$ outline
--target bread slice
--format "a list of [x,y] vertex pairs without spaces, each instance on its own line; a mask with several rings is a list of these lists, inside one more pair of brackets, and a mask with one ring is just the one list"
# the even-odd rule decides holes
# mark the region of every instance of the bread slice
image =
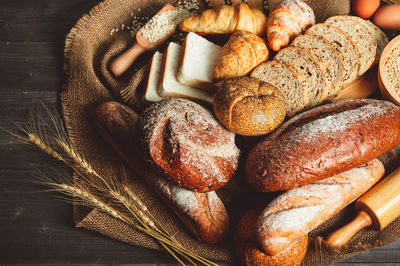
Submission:
[[322,37],[314,35],[304,34],[306,35],[301,35],[295,38],[291,45],[302,48],[306,49],[316,57],[320,62],[324,62],[326,66],[325,76],[326,76],[329,83],[331,84],[330,89],[328,92],[328,97],[336,94],[340,90],[344,73],[344,65],[341,54],[326,40]]
[[385,33],[369,20],[365,20],[357,16],[347,16],[351,19],[360,23],[366,27],[371,33],[374,37],[377,47],[376,53],[375,60],[373,64],[377,64],[378,63],[382,53],[384,49],[388,43],[388,39]]
[[321,62],[305,49],[292,46],[288,47],[280,50],[278,54],[275,56],[275,60],[285,64],[289,65],[295,69],[298,73],[305,77],[304,83],[307,88],[308,92],[308,98],[309,104],[305,107],[312,107],[317,105],[323,101],[327,97],[329,88],[327,82],[325,75],[325,66]]
[[377,45],[375,41],[374,37],[368,29],[360,23],[352,19],[348,16],[335,16],[326,20],[325,23],[331,25],[335,26],[339,28],[345,32],[354,43],[356,48],[360,55],[359,60],[360,67],[359,68],[358,75],[360,76],[366,72],[372,65],[375,60],[376,50]]
[[217,89],[213,81],[213,71],[216,65],[216,62],[220,52],[221,47],[196,34],[192,32],[189,32],[182,46],[182,51],[180,59],[180,67],[177,76],[179,82],[186,85],[199,88],[208,91],[213,92]]
[[306,34],[321,36],[326,40],[333,46],[341,53],[344,65],[345,72],[344,76],[342,80],[344,85],[345,85],[351,82],[357,77],[359,65],[359,55],[352,40],[345,33],[345,32],[334,26],[329,25],[325,24],[316,24],[307,30]]
[[153,56],[149,66],[147,81],[145,89],[144,98],[146,101],[153,102],[160,101],[164,99],[158,95],[158,89],[161,73],[161,68],[163,56],[163,54],[156,51]]
[[165,52],[162,65],[161,77],[158,91],[160,96],[165,98],[172,97],[180,97],[195,100],[199,100],[207,102],[212,104],[213,100],[213,95],[206,92],[193,87],[182,84],[177,80],[177,75],[181,50],[181,46],[175,43],[171,42],[168,46]]
[[285,64],[279,62],[275,60],[269,61],[260,65],[253,70],[250,76],[261,80],[270,84],[279,90],[284,96],[286,102],[287,116],[291,117],[298,112],[308,105],[308,95],[306,90],[302,82],[304,79],[304,77],[298,74],[295,69]]

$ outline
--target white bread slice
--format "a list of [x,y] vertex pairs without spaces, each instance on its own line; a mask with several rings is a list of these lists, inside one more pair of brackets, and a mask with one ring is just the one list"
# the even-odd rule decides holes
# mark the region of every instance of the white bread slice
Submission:
[[181,46],[175,43],[171,42],[168,46],[165,52],[162,65],[161,77],[158,92],[160,96],[165,98],[172,97],[178,97],[190,99],[195,100],[199,100],[207,102],[212,104],[213,100],[213,95],[206,92],[190,86],[185,85],[181,83],[177,80],[177,75],[181,50]]
[[331,17],[324,22],[327,24],[332,25],[337,27],[344,31],[354,43],[356,48],[360,55],[359,60],[359,70],[358,75],[360,76],[366,72],[372,65],[375,60],[376,50],[377,45],[374,37],[367,28],[360,23],[354,20],[349,18],[349,16],[335,16]]
[[328,97],[336,94],[340,90],[342,82],[343,75],[345,74],[344,69],[344,65],[341,54],[326,40],[320,36],[305,34],[306,35],[301,35],[295,38],[291,44],[293,46],[294,46],[306,49],[316,57],[319,61],[324,63],[326,66],[325,76],[327,77],[329,83],[332,84],[328,93]]
[[153,102],[160,101],[164,99],[158,95],[158,89],[161,73],[161,69],[163,54],[156,51],[153,56],[149,67],[148,74],[147,83],[145,89],[144,98],[146,101]]
[[312,107],[317,105],[323,101],[328,95],[329,88],[330,84],[328,84],[325,76],[325,72],[326,66],[305,49],[292,46],[290,46],[283,49],[281,49],[275,57],[275,60],[288,65],[292,67],[301,75],[305,77],[305,81],[304,84],[307,88],[308,92],[308,99],[309,103],[307,107]]
[[345,73],[343,80],[343,86],[353,81],[357,77],[359,66],[359,55],[352,40],[348,37],[346,33],[340,29],[334,26],[329,25],[320,23],[313,26],[306,31],[306,34],[316,35],[324,38],[342,54],[342,58],[344,63]]
[[298,74],[295,69],[283,63],[279,63],[277,60],[273,60],[261,64],[254,69],[250,75],[250,76],[261,80],[270,84],[275,87],[283,94],[285,99],[287,112],[287,116],[290,117],[301,111],[304,107],[308,105],[308,93],[302,82],[304,79],[304,77]]
[[217,88],[213,81],[213,71],[216,65],[216,62],[220,52],[221,47],[192,32],[189,32],[182,46],[182,50],[180,60],[180,67],[177,76],[178,81],[183,84],[202,89],[206,91],[214,92]]

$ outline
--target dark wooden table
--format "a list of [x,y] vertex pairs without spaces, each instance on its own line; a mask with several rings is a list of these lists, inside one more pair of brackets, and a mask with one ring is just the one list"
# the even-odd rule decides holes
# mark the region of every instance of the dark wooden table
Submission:
[[[43,193],[35,193],[41,188],[31,182],[33,169],[39,169],[45,172],[50,172],[55,168],[70,175],[70,171],[40,152],[31,147],[17,142],[3,133],[0,134],[0,263],[69,264],[81,263],[88,264],[116,263],[120,264],[131,263],[150,263],[155,264],[174,263],[173,259],[163,253],[128,245],[93,232],[75,228],[73,224],[71,203],[54,200],[50,195]],[[59,96],[64,80],[62,67],[63,57],[64,39],[69,30],[83,13],[87,12],[99,1],[95,0],[0,0],[0,126],[9,130],[16,130],[11,120],[21,126],[26,121],[28,109],[40,105],[41,101],[47,104],[59,106]],[[365,263],[382,263],[386,265],[400,263],[400,241],[390,245],[369,251],[345,261],[352,264]]]

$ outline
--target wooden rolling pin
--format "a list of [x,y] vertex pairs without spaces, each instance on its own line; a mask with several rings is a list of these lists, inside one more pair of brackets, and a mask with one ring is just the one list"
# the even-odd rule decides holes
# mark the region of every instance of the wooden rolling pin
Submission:
[[353,221],[329,235],[325,240],[326,245],[333,248],[340,248],[350,240],[361,229],[371,225],[376,230],[382,230],[395,219],[400,216],[400,167],[391,174],[380,182],[355,202],[355,207],[358,213]]

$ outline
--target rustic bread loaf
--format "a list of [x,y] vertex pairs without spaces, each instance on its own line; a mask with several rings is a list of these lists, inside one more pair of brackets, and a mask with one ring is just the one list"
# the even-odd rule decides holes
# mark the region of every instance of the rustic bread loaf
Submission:
[[260,215],[256,224],[257,236],[258,242],[265,253],[272,256],[284,251],[294,242],[304,238],[308,233],[340,211],[347,205],[369,190],[384,174],[384,166],[378,159],[374,159],[366,164],[321,181],[288,191],[273,200]]
[[297,47],[306,49],[316,57],[320,62],[324,62],[326,66],[325,75],[327,77],[327,81],[331,84],[330,89],[328,92],[328,97],[336,94],[340,89],[342,84],[342,80],[345,73],[344,70],[344,65],[341,54],[327,41],[322,37],[314,35],[304,34],[306,35],[301,35],[294,39],[291,45]]
[[253,136],[266,134],[270,132],[283,122],[286,114],[286,105],[282,94],[274,87],[267,83],[251,77],[244,76],[230,79],[221,83],[215,95],[213,106],[216,117],[225,127],[231,131],[241,135]]
[[263,209],[259,207],[247,212],[240,220],[235,230],[234,239],[235,248],[242,263],[249,266],[258,266],[265,265],[274,266],[289,265],[293,266],[300,265],[304,258],[307,250],[308,242],[308,236],[306,233],[303,238],[295,242],[279,254],[274,256],[270,256],[261,251],[257,242],[256,221]]
[[366,72],[372,65],[375,59],[377,45],[375,41],[374,37],[367,28],[357,21],[353,20],[348,16],[335,16],[326,20],[324,24],[332,25],[337,27],[344,31],[354,43],[356,48],[360,55],[359,60],[359,70],[358,75],[360,76]]
[[306,34],[321,36],[325,39],[341,53],[344,64],[345,74],[342,80],[344,85],[345,85],[353,81],[357,77],[359,66],[359,54],[355,47],[355,45],[352,40],[348,37],[346,33],[337,27],[325,24],[316,24],[306,31]]
[[360,100],[347,100],[318,107],[302,113],[289,120],[253,148],[250,152],[245,164],[245,175],[249,184],[259,191],[272,191],[287,190],[321,180],[363,164],[392,149],[400,143],[400,108],[388,101],[368,99]]
[[188,100],[175,98],[155,103],[146,108],[140,118],[138,128],[142,151],[144,152],[146,160],[158,171],[180,186],[196,192],[206,192],[216,190],[225,184],[235,173],[238,165],[239,151],[235,144],[235,134],[225,129],[206,108]]
[[126,106],[113,101],[100,104],[97,108],[95,115],[95,123],[99,132],[105,140],[114,150],[137,174],[143,178],[146,182],[165,202],[187,227],[199,240],[211,243],[217,242],[223,238],[229,230],[229,217],[223,204],[215,192],[199,193],[194,192],[181,188],[166,180],[162,176],[154,174],[145,164],[143,159],[136,149],[137,145],[135,135],[137,124],[139,117],[133,110]]
[[311,107],[316,105],[320,103],[327,97],[329,88],[325,75],[325,70],[326,66],[316,58],[312,55],[305,49],[296,47],[288,47],[279,51],[279,52],[274,59],[282,63],[289,65],[295,69],[300,74],[305,77],[304,83],[307,88],[308,92],[308,97],[309,103],[307,107]]
[[279,62],[275,60],[261,64],[253,70],[250,76],[259,79],[272,85],[278,89],[282,93],[286,103],[286,112],[287,116],[291,117],[298,112],[308,105],[308,92],[305,86],[303,85],[304,77],[298,74],[296,70],[288,65]]

